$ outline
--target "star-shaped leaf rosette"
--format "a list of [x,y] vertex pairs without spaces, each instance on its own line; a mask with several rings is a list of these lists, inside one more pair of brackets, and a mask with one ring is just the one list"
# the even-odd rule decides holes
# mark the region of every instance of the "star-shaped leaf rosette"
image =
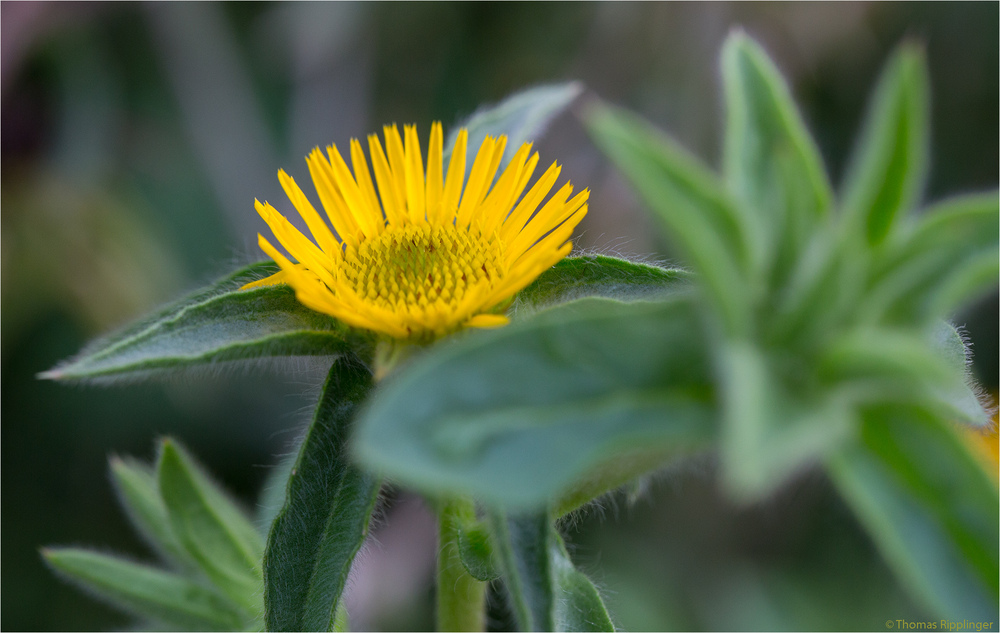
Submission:
[[[917,211],[928,163],[927,78],[921,50],[903,44],[883,72],[845,182],[835,197],[817,150],[778,70],[756,43],[735,32],[721,54],[727,113],[721,177],[638,117],[590,98],[580,112],[595,142],[639,193],[691,270],[668,269],[602,256],[570,256],[572,231],[587,211],[587,190],[576,193],[525,144],[581,92],[576,84],[535,88],[479,112],[446,137],[440,124],[432,124],[425,155],[415,127],[391,127],[349,148],[351,167],[334,146],[306,158],[323,216],[289,175],[278,175],[309,236],[268,203],[255,205],[277,240],[259,239],[272,261],[252,265],[93,345],[44,376],[68,381],[141,378],[200,364],[297,355],[329,356],[333,362],[314,416],[293,461],[275,475],[281,490],[260,567],[263,594],[241,600],[207,556],[188,555],[184,581],[210,587],[203,603],[222,601],[245,623],[260,619],[269,630],[325,630],[345,624],[341,596],[354,555],[361,546],[383,478],[422,493],[433,502],[440,520],[437,615],[441,630],[483,630],[486,586],[494,580],[520,630],[614,630],[597,588],[574,567],[555,524],[561,517],[676,460],[708,453],[718,455],[720,485],[739,503],[759,501],[804,470],[823,468],[907,589],[932,617],[974,621],[995,620],[998,597],[998,491],[970,444],[990,422],[967,372],[968,351],[960,332],[946,320],[998,280],[998,193],[963,195]],[[134,613],[160,622],[173,606],[121,598],[130,584],[112,577],[116,568],[70,557],[75,566],[59,571]],[[193,535],[170,546],[209,541]],[[175,530],[199,530],[174,517]],[[206,629],[233,618],[199,621]]]

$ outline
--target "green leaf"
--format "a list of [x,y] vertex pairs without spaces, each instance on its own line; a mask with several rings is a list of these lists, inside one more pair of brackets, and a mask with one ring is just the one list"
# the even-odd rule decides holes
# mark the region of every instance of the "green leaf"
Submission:
[[335,613],[333,625],[331,630],[337,633],[347,633],[350,629],[349,617],[346,608],[342,602],[339,602]]
[[661,447],[620,450],[611,458],[588,469],[584,475],[577,478],[571,486],[560,494],[553,505],[555,517],[562,517],[605,494],[619,489],[633,486],[645,475],[657,470],[675,456],[676,448]]
[[934,409],[947,418],[981,427],[990,421],[969,384],[964,342],[954,327],[945,322],[939,322],[930,332],[887,328],[858,328],[836,339],[824,349],[817,360],[820,377],[851,397],[856,404],[891,403],[917,403]]
[[341,595],[351,564],[367,533],[370,518],[380,486],[376,477],[355,467],[348,459],[346,447],[355,410],[372,388],[372,378],[368,368],[341,358],[334,363],[327,378],[317,409],[288,480],[285,505],[274,521],[268,540],[264,563],[265,583],[266,627],[270,631],[332,630]]
[[523,631],[556,631],[554,604],[557,598],[552,576],[550,550],[553,533],[549,517],[545,512],[517,516],[509,518],[499,511],[493,511],[491,518],[499,544],[505,573],[504,582],[519,629]]
[[866,236],[869,244],[880,244],[891,234],[898,218],[916,205],[926,178],[929,149],[929,83],[922,50],[913,44],[905,44],[898,49],[883,71],[867,114],[860,140],[849,164],[842,193],[844,212]]
[[884,317],[890,320],[928,323],[946,316],[967,301],[996,286],[1000,253],[1000,199],[997,192],[961,196],[938,204],[928,209],[915,226],[887,248],[878,265],[870,293],[871,299],[864,315],[869,320]]
[[569,489],[595,467],[615,457],[639,450],[688,451],[703,447],[715,434],[715,409],[700,319],[689,298],[680,295],[666,302],[625,304],[604,299],[583,299],[544,311],[534,318],[494,331],[473,333],[456,342],[442,344],[385,381],[361,417],[353,448],[362,462],[406,484],[430,492],[470,496],[514,508],[544,506]]
[[539,276],[534,282],[519,293],[511,311],[515,318],[533,314],[538,309],[586,297],[604,297],[626,301],[663,299],[673,293],[690,287],[691,273],[678,269],[671,269],[600,255],[588,255],[565,258]]
[[927,384],[942,383],[946,385],[960,383],[963,375],[964,363],[957,372],[955,366],[947,362],[937,350],[915,332],[898,329],[857,328],[835,339],[823,352],[817,360],[819,373],[825,380],[836,381],[856,380],[862,382],[896,377],[901,381]]
[[756,290],[750,287],[748,273],[752,270],[750,253],[748,228],[717,177],[673,141],[644,121],[624,111],[593,103],[587,109],[585,119],[589,131],[598,147],[608,155],[627,179],[633,184],[685,253],[717,308],[723,327],[732,334],[745,333],[751,326],[750,304]]
[[88,345],[79,355],[39,375],[43,378],[62,380],[109,378],[141,378],[153,373],[218,362],[264,357],[298,355],[339,355],[349,350],[347,328],[331,317],[312,311],[298,302],[291,287],[283,284],[240,291],[240,286],[276,271],[274,264],[261,263],[244,268],[128,327]]
[[573,565],[562,539],[557,535],[551,554],[558,590],[559,599],[555,606],[556,631],[608,632],[616,630],[599,592],[593,582]]
[[133,525],[152,547],[167,560],[184,567],[190,566],[192,561],[171,530],[166,508],[157,488],[156,477],[150,467],[129,458],[111,457],[110,462],[112,477],[121,504],[125,509]]
[[261,560],[263,556],[263,539],[244,514],[175,441],[167,439],[162,441],[158,466],[158,484],[173,532],[191,557],[220,590],[255,616],[259,615],[262,586]]
[[996,621],[998,596],[998,493],[983,467],[978,464],[952,426],[918,409],[895,406],[870,409],[865,416],[861,441],[844,447],[829,461],[828,470],[837,488],[852,508],[904,585],[938,617],[964,621]]
[[964,337],[954,325],[941,320],[931,331],[931,341],[934,347],[946,362],[950,364],[955,372],[965,376],[962,384],[951,389],[941,389],[939,395],[949,404],[952,411],[957,413],[956,418],[981,429],[991,424],[991,417],[978,396],[979,390],[975,385],[969,367],[971,363],[971,352]]
[[491,581],[497,579],[500,575],[494,560],[493,547],[489,530],[486,525],[477,521],[458,526],[458,546],[461,562],[470,576],[481,581]]
[[274,520],[285,504],[287,496],[287,486],[290,475],[298,459],[298,453],[294,452],[282,456],[278,463],[271,467],[257,502],[257,513],[256,523],[264,532],[265,537],[269,533]]
[[827,215],[831,205],[832,193],[816,144],[808,132],[782,76],[762,48],[738,30],[728,38],[723,48],[722,65],[727,111],[727,126],[725,140],[724,169],[730,190],[751,210],[758,251],[753,254],[766,259],[764,266],[774,266],[775,273],[787,272],[818,219]]
[[807,349],[821,343],[832,332],[838,331],[846,321],[857,320],[865,300],[865,285],[869,272],[869,250],[856,242],[834,239],[828,228],[819,227],[803,248],[801,256],[789,273],[789,278],[783,287],[774,286],[773,307],[767,317],[761,319],[761,325],[766,331],[763,338],[772,342],[777,341],[789,348]]
[[500,543],[501,556],[505,569],[504,581],[519,628],[524,631],[615,631],[614,627],[597,590],[589,579],[575,568],[549,514],[545,512],[505,517],[502,512],[493,511],[491,521]]
[[[450,157],[459,129],[468,128],[468,147],[471,154],[477,151],[487,136],[497,137],[505,134],[508,139],[500,169],[506,165],[523,143],[535,141],[541,137],[551,120],[563,112],[583,92],[583,85],[576,81],[558,84],[542,85],[513,94],[497,104],[482,107],[460,124],[454,126],[446,139],[444,157],[446,162]],[[474,154],[466,162],[467,175],[471,170]]]
[[209,589],[176,575],[147,566],[86,550],[70,548],[51,548],[42,551],[43,557],[54,570],[84,590],[116,607],[143,618],[151,619],[167,627],[185,630],[211,630],[228,631],[242,629],[248,624],[240,611],[226,599]]
[[835,392],[822,392],[803,374],[799,359],[769,355],[748,344],[727,344],[722,353],[724,400],[724,419],[721,446],[723,484],[736,499],[746,502],[762,499],[797,471],[819,461],[850,437],[854,427],[854,415],[848,399]]

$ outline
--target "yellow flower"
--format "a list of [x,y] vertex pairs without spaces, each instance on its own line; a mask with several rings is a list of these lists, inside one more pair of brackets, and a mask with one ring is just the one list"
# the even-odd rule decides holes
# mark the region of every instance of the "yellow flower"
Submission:
[[572,186],[568,182],[538,209],[559,175],[560,167],[554,163],[522,197],[539,159],[537,152],[529,157],[532,144],[524,143],[493,185],[507,139],[487,137],[478,151],[465,187],[467,130],[460,130],[445,178],[442,127],[436,122],[431,129],[426,175],[415,126],[404,126],[405,144],[395,125],[384,127],[386,153],[375,134],[367,137],[375,176],[374,183],[359,141],[351,140],[352,174],[335,146],[327,146],[327,157],[317,148],[305,159],[333,232],[297,185],[282,169],[278,175],[283,188],[311,232],[312,242],[269,204],[255,201],[256,209],[297,264],[287,258],[259,234],[259,246],[282,268],[278,273],[243,288],[284,283],[291,285],[302,304],[356,327],[368,329],[398,339],[429,340],[463,327],[497,327],[509,321],[502,313],[515,294],[570,252],[572,231],[586,213],[587,189],[571,198]]

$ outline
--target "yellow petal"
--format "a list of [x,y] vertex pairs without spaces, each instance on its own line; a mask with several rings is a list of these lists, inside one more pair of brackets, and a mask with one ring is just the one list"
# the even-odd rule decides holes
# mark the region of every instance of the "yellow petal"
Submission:
[[501,227],[500,238],[508,244],[523,228],[542,200],[548,194],[560,173],[561,167],[554,162],[539,179],[510,214]]
[[412,222],[424,222],[426,210],[425,201],[425,186],[423,162],[415,126],[408,125],[404,127],[405,139],[405,178],[409,216]]
[[482,221],[482,230],[489,235],[494,232],[506,217],[516,197],[515,187],[521,179],[521,173],[524,169],[527,156],[531,148],[531,143],[525,143],[514,156],[482,204],[478,216]]
[[327,215],[334,229],[340,236],[342,241],[346,234],[355,234],[359,229],[357,224],[338,190],[331,166],[317,146],[306,159],[313,182]]
[[377,135],[373,134],[368,136],[369,146],[374,171],[386,218],[389,225],[401,225],[406,223],[406,209],[402,190],[397,189],[390,167]]
[[328,253],[340,253],[340,244],[336,240],[326,223],[322,220],[310,202],[291,176],[283,170],[279,170],[278,174],[280,183],[292,203],[306,223],[313,237],[322,250]]
[[332,145],[327,148],[330,162],[336,182],[346,204],[357,224],[366,236],[372,237],[380,234],[382,229],[382,215],[379,210],[369,208],[368,204],[336,146]]
[[443,191],[443,130],[440,122],[432,123],[428,152],[428,157],[426,179],[426,196],[427,218],[430,223],[436,223],[439,214]]
[[474,210],[478,207],[486,195],[487,189],[492,180],[495,171],[489,172],[490,168],[493,163],[496,145],[496,141],[490,137],[486,137],[475,159],[456,217],[456,226],[461,229],[468,227]]
[[546,233],[556,226],[551,220],[560,214],[565,207],[567,199],[572,191],[571,183],[567,183],[548,201],[510,242],[507,256],[514,259],[518,257]]
[[487,329],[500,327],[508,324],[510,320],[507,316],[496,314],[478,314],[468,320],[465,325],[468,327],[485,328]]
[[380,205],[360,142],[356,139],[351,139],[351,157],[353,170],[359,187],[369,207],[379,219],[382,217]]
[[457,211],[465,174],[468,133],[464,128],[459,131],[450,159],[449,168],[445,184],[441,207],[438,214],[438,223],[450,223],[455,217]]
[[267,223],[286,250],[302,264],[312,271],[326,282],[330,277],[329,266],[333,263],[333,259],[324,253],[303,235],[283,216],[279,213],[269,204],[255,201],[257,211]]
[[283,270],[279,270],[278,272],[266,277],[246,284],[241,286],[240,290],[245,290],[260,287],[264,287],[286,283],[287,273]]
[[[391,175],[396,188],[402,194],[401,199],[405,204],[406,181],[405,178],[405,155],[402,141],[397,127],[394,123],[392,126],[383,126],[386,145],[386,151]],[[409,217],[408,211],[405,208],[401,210]]]

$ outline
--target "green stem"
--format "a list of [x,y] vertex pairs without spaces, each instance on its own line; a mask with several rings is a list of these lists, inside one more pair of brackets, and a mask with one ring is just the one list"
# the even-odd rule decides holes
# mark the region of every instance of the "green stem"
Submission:
[[375,349],[374,360],[374,377],[376,382],[380,382],[399,366],[406,363],[412,356],[427,346],[425,345],[404,340],[392,339],[387,339],[380,340]]
[[485,631],[485,599],[486,583],[477,580],[468,574],[460,558],[458,538],[459,526],[475,520],[475,507],[470,499],[455,498],[444,501],[439,507],[439,531],[440,539],[437,586],[437,625],[439,631]]

